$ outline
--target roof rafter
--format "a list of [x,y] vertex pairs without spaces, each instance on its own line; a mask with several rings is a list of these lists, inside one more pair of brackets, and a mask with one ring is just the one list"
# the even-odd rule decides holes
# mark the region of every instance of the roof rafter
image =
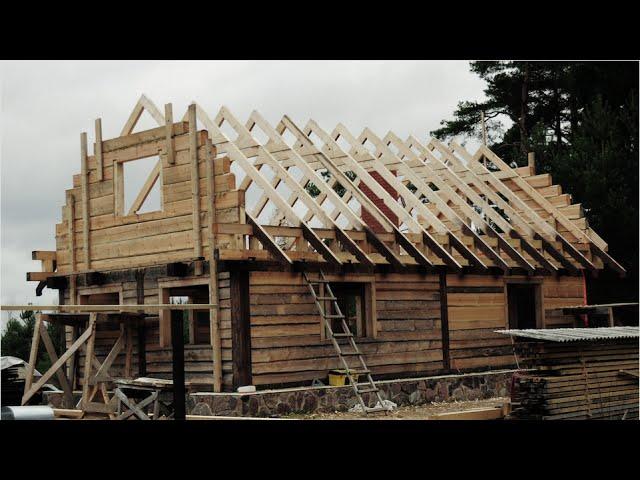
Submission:
[[[481,147],[473,157],[469,158],[470,154],[464,149],[452,141],[451,145],[454,150],[465,156],[471,171],[481,184],[486,181],[489,186],[509,200],[513,205],[521,210],[536,226],[540,231],[537,232],[538,237],[548,236],[553,241],[559,241],[562,245],[564,250],[568,252],[583,268],[590,270],[596,270],[595,266],[554,228],[542,218],[501,181],[495,177],[492,172],[479,162],[480,158],[485,154]],[[442,151],[447,151],[446,147],[436,140],[432,140],[429,145]],[[449,152],[449,158],[455,159],[456,162],[460,162],[456,157],[451,154],[454,152]]]
[[[492,259],[497,267],[507,271],[510,267],[467,223],[434,191],[399,158],[388,146],[390,142],[386,144],[367,127],[357,140],[363,144],[368,140],[372,142],[377,149],[378,159],[373,161],[381,164],[379,171],[385,171],[391,172],[391,168],[395,168],[416,187],[416,192],[423,195],[454,225],[459,229],[462,234],[471,237],[475,247],[483,251],[488,259]],[[448,230],[450,241],[463,256],[469,261],[480,265],[484,264],[467,245],[460,241],[453,231]],[[440,190],[442,186],[437,178],[432,178],[431,180]],[[534,267],[525,262],[525,268],[533,273]],[[415,198],[415,194],[410,191],[407,186],[403,185],[405,191]],[[425,205],[419,202],[423,209],[429,210]],[[458,197],[453,194],[450,199]]]
[[[530,223],[521,217],[520,213],[515,210],[513,206],[504,199],[508,199],[514,194],[510,191],[503,198],[500,191],[493,186],[486,183],[470,168],[453,155],[453,151],[448,150],[445,146],[435,139],[431,139],[426,148],[430,161],[437,159],[430,150],[437,149],[451,165],[444,165],[447,169],[456,174],[466,183],[470,183],[489,199],[499,208],[504,211],[515,228],[519,228],[535,240],[541,241],[543,248],[566,269],[574,273],[579,271],[577,267],[553,246],[552,242],[556,241],[555,236],[550,236],[535,222]],[[513,238],[522,238],[522,233],[514,229],[510,234]],[[456,144],[452,142],[454,149]]]
[[[494,210],[494,208],[454,172],[447,167],[444,162],[431,154],[427,148],[411,135],[404,143],[391,131],[384,139],[392,142],[408,156],[411,155],[413,159],[404,162],[425,179],[439,178],[441,182],[435,184],[447,197],[460,199],[458,204],[470,217],[483,226],[484,231],[497,240],[499,246],[523,267],[523,260],[528,263],[520,254],[500,233],[496,232],[492,225],[473,208],[468,205],[467,200],[479,209],[505,233],[511,233],[515,231],[515,227],[508,222]],[[520,236],[520,246],[526,252],[546,270],[555,273],[559,270],[551,263],[524,237]],[[413,146],[421,153],[416,153],[412,150]],[[458,191],[453,190],[454,186]]]

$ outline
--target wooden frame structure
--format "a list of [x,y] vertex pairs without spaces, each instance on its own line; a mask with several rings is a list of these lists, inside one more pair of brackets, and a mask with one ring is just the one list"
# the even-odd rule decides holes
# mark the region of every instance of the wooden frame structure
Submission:
[[[42,272],[28,272],[29,281],[38,281],[37,294],[46,286],[59,289],[61,303],[77,305],[79,292],[87,287],[116,286],[122,290],[121,306],[166,303],[162,293],[166,285],[208,284],[210,346],[185,351],[187,375],[222,391],[251,381],[260,385],[289,384],[316,378],[335,363],[301,279],[301,272],[323,271],[334,282],[371,280],[370,301],[377,331],[363,346],[375,375],[398,375],[510,365],[504,342],[489,331],[504,326],[507,313],[504,292],[508,281],[541,284],[541,310],[583,303],[583,273],[609,267],[624,275],[624,269],[606,253],[607,244],[588,226],[581,207],[545,174],[536,175],[534,165],[512,169],[484,145],[473,154],[453,141],[448,146],[434,139],[424,143],[410,135],[405,141],[391,131],[379,136],[368,127],[354,135],[342,123],[327,131],[311,119],[302,127],[285,115],[273,126],[255,110],[243,124],[224,106],[213,117],[193,102],[180,121],[175,122],[171,103],[164,106],[164,114],[143,95],[116,139],[103,139],[100,118],[95,121],[94,155],[88,155],[86,132],[81,135],[81,171],[68,191],[61,221],[56,227],[56,251],[36,251],[32,258],[42,261]],[[172,345],[167,311],[140,309],[145,320],[127,331],[126,342],[113,332],[106,334],[128,347],[140,373],[166,374]],[[123,163],[157,155],[159,159],[127,213],[123,201]],[[160,186],[161,211],[138,213],[155,184]],[[145,110],[159,126],[145,131],[133,132]],[[562,326],[564,319],[539,312],[544,327]],[[79,337],[70,326],[66,335],[70,346]]]

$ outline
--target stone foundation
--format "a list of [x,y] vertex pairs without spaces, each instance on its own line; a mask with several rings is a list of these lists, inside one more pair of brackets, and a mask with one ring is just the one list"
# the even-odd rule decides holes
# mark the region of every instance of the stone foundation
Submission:
[[[201,392],[188,394],[187,411],[193,415],[248,416],[266,417],[287,415],[292,413],[305,414],[317,412],[346,411],[358,402],[351,386],[340,387],[320,386],[258,391],[254,393],[223,393]],[[383,399],[389,399],[399,406],[410,405],[420,405],[436,402],[484,399],[508,396],[512,375],[516,370],[501,370],[499,371],[407,379],[376,381]],[[363,398],[369,407],[376,403],[375,393],[363,394]]]

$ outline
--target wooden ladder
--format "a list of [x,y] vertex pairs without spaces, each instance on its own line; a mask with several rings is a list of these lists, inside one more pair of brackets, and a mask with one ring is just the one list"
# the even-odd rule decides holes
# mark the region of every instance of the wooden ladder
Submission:
[[[359,349],[345,320],[345,316],[341,311],[324,273],[320,270],[318,280],[310,280],[306,272],[302,273],[310,290],[328,333],[356,396],[365,413],[386,412],[391,410],[385,406],[379,389],[376,385],[366,364],[362,353]],[[375,393],[381,407],[368,407],[362,397],[362,393]],[[332,319],[340,319],[342,332],[333,332],[332,325]],[[322,306],[325,301],[332,301],[334,314],[328,314]],[[347,361],[348,357],[357,357],[360,365],[355,368],[351,367]],[[351,346],[351,351],[343,351],[337,340],[347,340],[347,344],[341,346]],[[319,293],[314,289],[314,285],[324,284],[324,295],[319,297]],[[354,380],[354,375],[364,375],[368,381],[359,383]]]

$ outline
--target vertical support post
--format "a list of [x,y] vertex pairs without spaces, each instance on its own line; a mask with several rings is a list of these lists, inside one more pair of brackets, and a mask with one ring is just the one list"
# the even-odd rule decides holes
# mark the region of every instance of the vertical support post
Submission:
[[183,322],[183,311],[179,310],[171,310],[172,367],[173,393],[174,420],[186,420],[185,394],[184,351]]
[[215,230],[216,226],[215,183],[215,170],[213,148],[211,141],[207,136],[206,143],[206,151],[205,155],[208,195],[208,235],[209,251],[209,302],[216,307],[209,309],[210,323],[210,339],[213,351],[213,364],[214,392],[220,392],[222,389],[222,366],[221,339],[219,325],[219,303],[218,280],[217,261],[216,234]]
[[[138,358],[138,372],[140,377],[146,376],[146,348],[145,337],[146,333],[145,328],[145,319],[143,318],[140,322],[137,329],[138,351],[137,350]],[[144,269],[140,269],[135,272],[137,301],[138,305],[144,304],[144,276],[146,271]]]
[[[159,312],[159,342],[161,347],[167,347],[170,345],[171,337],[171,311],[167,309],[161,309]],[[169,304],[170,300],[170,290],[167,288],[160,288],[160,299],[162,304]]]
[[84,131],[81,135],[81,179],[82,201],[83,231],[83,247],[85,258],[85,269],[88,270],[91,268],[89,234],[90,230],[89,219],[89,185],[88,187],[89,177],[87,151],[87,135]]
[[448,312],[448,307],[446,271],[441,271],[439,274],[440,302],[441,310],[441,331],[442,341],[443,363],[443,367],[446,371],[451,369],[450,360],[450,342],[449,335]]
[[232,354],[233,388],[252,384],[251,355],[250,321],[249,280],[249,271],[230,271],[231,326],[232,330]]
[[133,345],[133,326],[130,321],[127,321],[125,325],[126,333],[126,342],[125,363],[124,374],[125,378],[131,378],[132,374],[132,367]]
[[535,175],[535,152],[529,152],[528,155],[528,166],[530,170],[530,175]]
[[172,137],[173,120],[172,107],[172,103],[165,104],[165,113],[166,145],[167,164],[172,165],[175,163],[174,149]]
[[113,161],[113,165],[114,199],[114,208],[116,216],[120,216],[124,215],[124,167],[122,162],[115,160]]
[[199,184],[198,153],[198,143],[196,117],[196,104],[191,104],[188,111],[189,131],[189,143],[191,166],[192,207],[194,252],[194,256],[198,258],[202,257],[202,245],[201,236],[200,213]]
[[41,315],[37,312],[34,328],[30,353],[29,360],[26,373],[22,404],[24,405],[24,396],[31,388],[32,383],[33,379],[33,373],[37,359],[40,339],[40,335]]
[[87,340],[87,345],[85,351],[85,364],[84,368],[82,396],[81,404],[83,411],[89,401],[89,391],[92,365],[92,361],[94,354],[94,350],[96,330],[97,313],[91,311],[88,326],[87,327],[91,332],[89,337]]
[[[68,376],[72,391],[76,387],[77,369],[77,364],[78,352],[76,351],[69,360],[68,369]],[[77,340],[79,332],[79,328],[76,324],[71,327],[71,342],[68,344],[71,345]]]
[[482,131],[483,145],[487,147],[487,132],[486,127],[485,116],[484,111],[481,111],[481,127]]
[[72,305],[76,304],[76,285],[74,272],[77,270],[75,251],[75,197],[71,192],[67,192],[68,233],[68,242],[70,262],[70,268],[71,272],[70,279],[70,304]]
[[96,162],[97,175],[98,181],[102,181],[104,171],[103,167],[102,142],[102,132],[101,119],[99,118],[95,120],[95,141],[94,154]]

